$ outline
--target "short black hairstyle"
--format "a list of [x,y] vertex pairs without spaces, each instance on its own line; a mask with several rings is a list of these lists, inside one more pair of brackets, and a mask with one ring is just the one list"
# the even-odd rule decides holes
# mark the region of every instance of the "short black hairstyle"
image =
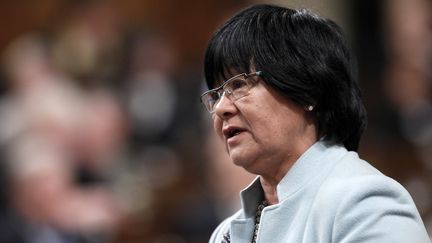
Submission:
[[273,5],[259,4],[240,11],[215,32],[208,45],[205,56],[204,65],[204,71],[207,84],[210,89],[218,85],[220,81],[236,73],[246,73],[256,70],[262,71],[262,78],[264,82],[290,99],[297,104],[306,107],[310,105],[314,106],[313,113],[319,138],[331,143],[344,145],[348,150],[357,151],[361,135],[366,128],[367,117],[358,82],[355,60],[339,26],[331,20],[317,16],[307,9],[295,10]]

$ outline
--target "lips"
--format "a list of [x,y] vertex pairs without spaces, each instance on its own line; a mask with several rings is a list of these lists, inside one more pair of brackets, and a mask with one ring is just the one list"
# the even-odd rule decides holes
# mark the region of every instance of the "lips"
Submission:
[[226,126],[228,127],[224,127],[222,131],[225,138],[225,139],[229,139],[236,136],[237,135],[247,130],[245,129],[240,127],[234,126]]

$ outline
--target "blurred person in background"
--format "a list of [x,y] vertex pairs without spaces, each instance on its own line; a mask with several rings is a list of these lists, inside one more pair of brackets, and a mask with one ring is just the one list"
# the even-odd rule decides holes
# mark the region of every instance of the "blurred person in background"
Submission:
[[175,68],[178,66],[176,50],[169,39],[158,33],[140,33],[131,41],[130,48],[129,64],[124,77],[123,87],[124,86],[125,107],[130,117],[130,121],[132,137],[138,146],[153,145],[157,144],[162,146],[170,143],[170,134],[172,133],[176,108],[178,101],[177,93],[174,85],[177,80],[174,79]]
[[385,242],[429,242],[429,238],[416,207],[409,194],[400,184],[380,172],[358,156],[357,151],[360,138],[366,126],[366,112],[361,97],[352,56],[340,29],[333,21],[319,17],[305,10],[295,10],[269,5],[256,5],[240,12],[225,23],[211,38],[205,57],[205,75],[209,90],[201,96],[201,100],[213,118],[215,132],[223,142],[233,163],[258,176],[249,187],[241,192],[242,209],[221,223],[212,234],[210,242]]
[[0,131],[1,148],[5,151],[3,165],[8,171],[10,193],[8,194],[9,206],[16,214],[20,224],[15,227],[17,238],[7,241],[28,243],[49,242],[57,243],[70,242],[104,242],[115,230],[123,217],[123,210],[119,200],[106,183],[108,177],[106,172],[112,166],[111,161],[124,134],[121,117],[114,99],[106,94],[84,92],[52,64],[47,43],[37,34],[22,37],[11,43],[4,53],[3,62],[9,88],[7,93],[0,102],[0,117],[2,125]]
[[120,213],[112,195],[102,187],[82,188],[75,183],[73,172],[74,171],[71,154],[63,150],[53,141],[44,134],[32,134],[26,133],[15,140],[10,146],[9,159],[9,164],[11,180],[11,202],[22,220],[20,235],[25,243],[42,242],[77,242],[105,242],[106,238],[118,223]]
[[102,88],[117,88],[118,82],[121,78],[125,62],[124,55],[125,41],[124,24],[116,6],[112,0],[88,0],[70,1],[66,0],[63,9],[61,19],[56,25],[56,28],[52,36],[52,60],[56,67],[74,80],[79,85],[87,89]]

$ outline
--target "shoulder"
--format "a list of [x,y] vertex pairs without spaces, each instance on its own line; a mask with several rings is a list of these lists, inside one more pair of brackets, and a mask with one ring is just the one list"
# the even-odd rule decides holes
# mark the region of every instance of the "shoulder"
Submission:
[[[330,203],[334,207],[339,208],[342,206],[359,206],[358,203],[373,199],[373,201],[379,201],[381,205],[369,205],[370,206],[374,206],[374,208],[381,207],[385,208],[387,204],[404,205],[415,206],[409,194],[404,187],[394,180],[386,176],[379,174],[366,174],[364,175],[353,175],[345,177],[335,177],[324,181],[319,190],[317,197],[320,198],[322,203]],[[361,204],[361,206],[369,206],[365,205]]]
[[[369,198],[374,198],[377,200],[383,200],[382,204],[398,202],[400,204],[405,204],[415,206],[410,195],[404,187],[395,180],[383,174],[378,170],[367,162],[359,158],[357,153],[353,152],[348,152],[333,168],[321,185],[319,189],[318,196],[325,200],[338,200],[338,205],[345,204],[355,204]],[[394,200],[387,200],[390,198]]]
[[412,240],[418,237],[416,242],[426,242],[427,236],[424,226],[416,207],[411,197],[404,187],[394,180],[384,175],[365,165],[360,165],[360,171],[347,174],[336,172],[334,176],[324,181],[317,193],[313,210],[318,215],[322,215],[324,209],[327,220],[326,225],[330,224],[332,228],[334,242],[357,242],[361,239],[371,239],[366,242],[413,242]]
[[372,197],[382,201],[385,198],[391,198],[399,202],[404,202],[409,204],[413,204],[411,197],[404,187],[391,178],[386,176],[379,171],[367,162],[359,158],[357,153],[353,152],[348,152],[337,162],[335,162],[333,167],[322,182],[319,187],[316,197],[315,201],[333,208],[338,208],[342,205],[357,205],[356,203],[362,201],[367,198]]

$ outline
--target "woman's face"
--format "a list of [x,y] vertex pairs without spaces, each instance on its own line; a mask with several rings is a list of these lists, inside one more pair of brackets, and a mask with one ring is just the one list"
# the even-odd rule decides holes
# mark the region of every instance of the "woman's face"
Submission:
[[222,140],[231,159],[237,165],[243,167],[251,173],[263,175],[278,175],[283,176],[304,151],[306,151],[317,139],[315,126],[312,117],[305,108],[297,105],[261,81],[249,90],[249,94],[237,100],[232,101],[224,95],[216,106],[212,117],[215,131]]

